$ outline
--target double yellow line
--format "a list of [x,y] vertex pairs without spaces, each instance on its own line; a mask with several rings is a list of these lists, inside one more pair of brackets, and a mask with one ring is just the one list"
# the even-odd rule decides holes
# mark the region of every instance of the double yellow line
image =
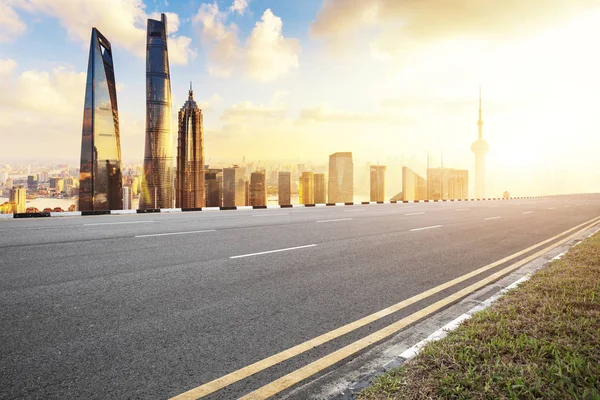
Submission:
[[245,400],[254,399],[266,399],[284,390],[352,355],[379,341],[391,336],[407,326],[474,292],[551,250],[571,240],[600,221],[600,216],[586,222],[502,259],[492,263],[384,309],[276,354],[171,398],[171,400],[185,400],[198,399],[215,392],[232,384],[305,352],[380,319],[404,308],[513,259],[532,251],[576,230],[576,232],[497,272],[380,330],[369,335],[282,377],[240,398]]

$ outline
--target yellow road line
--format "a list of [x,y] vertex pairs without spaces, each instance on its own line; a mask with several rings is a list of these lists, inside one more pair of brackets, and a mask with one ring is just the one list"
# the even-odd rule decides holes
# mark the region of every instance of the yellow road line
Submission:
[[445,307],[478,290],[540,256],[574,238],[583,231],[593,226],[596,221],[576,233],[533,254],[479,281],[396,322],[384,328],[307,365],[272,382],[240,398],[240,400],[253,400],[266,399],[325,369],[346,358],[396,333],[407,326]]
[[201,398],[273,366],[353,331],[389,315],[446,289],[535,249],[600,218],[595,218],[518,252],[433,288],[384,309],[314,338],[242,368],[171,398],[170,400],[193,400]]

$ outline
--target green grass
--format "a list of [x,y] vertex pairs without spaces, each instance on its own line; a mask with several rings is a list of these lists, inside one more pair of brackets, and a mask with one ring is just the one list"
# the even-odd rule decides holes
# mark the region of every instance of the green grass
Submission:
[[402,366],[375,379],[372,386],[362,391],[359,396],[360,400],[386,399],[600,399],[600,235],[596,234],[572,249],[561,259],[553,262],[533,275],[531,279],[508,293],[489,308],[476,314],[442,340],[427,344],[416,357]]

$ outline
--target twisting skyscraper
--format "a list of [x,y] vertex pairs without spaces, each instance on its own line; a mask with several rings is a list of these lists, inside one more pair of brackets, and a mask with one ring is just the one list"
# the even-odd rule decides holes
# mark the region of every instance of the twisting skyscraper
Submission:
[[202,112],[194,100],[192,87],[190,82],[189,98],[178,113],[178,136],[177,159],[176,200],[176,207],[196,208],[205,206],[205,186],[204,163],[203,126],[203,121]]
[[482,116],[481,93],[481,89],[480,87],[479,102],[479,110],[478,131],[478,140],[472,143],[471,149],[475,156],[475,198],[485,198],[485,157],[489,150],[489,144],[482,138],[482,129],[483,123]]
[[161,14],[161,21],[148,19],[147,30],[146,87],[146,130],[144,168],[144,176],[140,201],[140,209],[163,208],[173,207],[174,193],[173,154],[173,138],[171,128],[171,93],[167,41],[167,23],[165,14]]
[[102,210],[117,210],[122,209],[122,187],[120,137],[116,90],[111,47],[110,43],[97,29],[93,27],[91,37],[86,86],[82,134],[80,172],[79,210],[83,211]]

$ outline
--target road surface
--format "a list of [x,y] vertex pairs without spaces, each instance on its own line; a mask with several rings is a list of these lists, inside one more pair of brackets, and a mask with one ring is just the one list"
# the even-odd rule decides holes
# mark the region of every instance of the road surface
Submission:
[[[600,216],[600,195],[572,195],[520,200],[369,205],[337,207],[220,211],[0,220],[0,398],[164,399],[176,396],[376,312],[533,245]],[[503,263],[477,276],[283,361],[209,394],[206,399],[236,399],[397,321],[504,267]]]

